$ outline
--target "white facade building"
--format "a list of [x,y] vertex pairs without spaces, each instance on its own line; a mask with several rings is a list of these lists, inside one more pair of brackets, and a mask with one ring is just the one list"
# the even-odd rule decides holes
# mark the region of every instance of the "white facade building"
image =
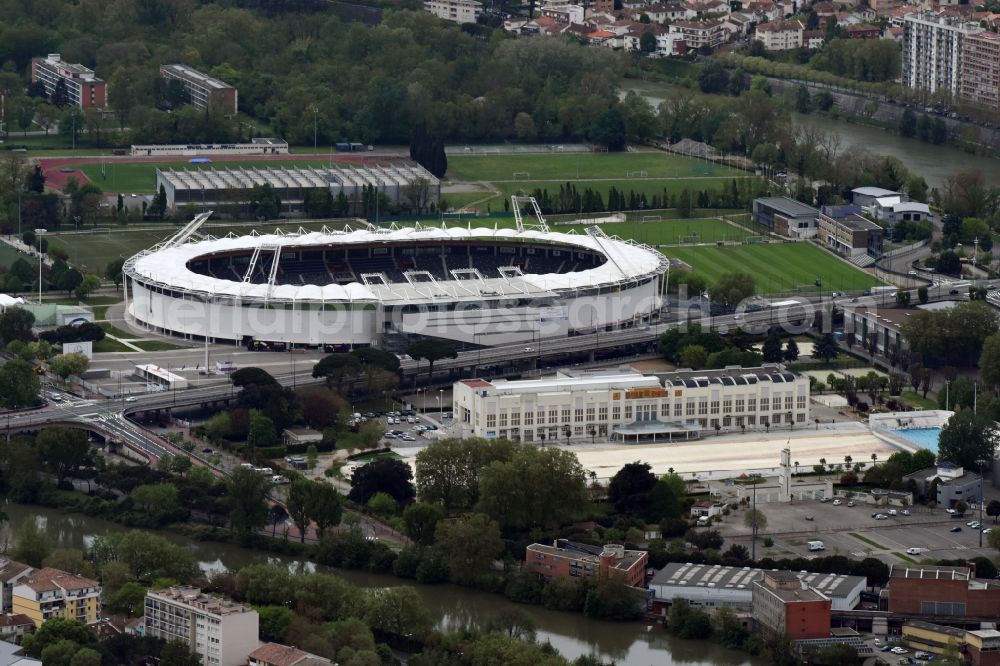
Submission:
[[[671,563],[655,574],[648,586],[654,597],[654,610],[658,606],[657,602],[670,604],[674,599],[684,599],[694,606],[713,611],[721,607],[730,607],[744,612],[751,609],[753,584],[763,579],[763,570],[747,567],[732,567],[716,565],[684,563]],[[860,596],[868,582],[863,576],[799,572],[797,576],[811,588],[831,599],[833,611],[852,611],[860,602]]]
[[464,435],[537,442],[570,439],[612,439],[628,443],[698,439],[704,429],[728,431],[807,423],[809,411],[809,379],[783,370],[780,366],[770,365],[758,368],[728,368],[724,370],[685,370],[657,375],[615,371],[573,374],[558,373],[555,377],[533,380],[462,380],[453,385],[453,410]]
[[953,96],[959,96],[962,78],[963,43],[966,36],[978,34],[984,30],[976,24],[967,22],[963,19],[934,12],[920,12],[906,15],[903,20],[902,84],[907,87],[921,89],[932,93],[940,91]]
[[795,20],[782,20],[761,24],[756,29],[756,40],[762,42],[766,50],[771,51],[789,50],[800,48],[803,44],[804,25],[799,21]]
[[482,3],[475,0],[425,0],[424,9],[440,18],[460,23],[475,23],[482,10]]
[[259,617],[256,611],[247,606],[202,593],[198,588],[181,586],[148,592],[145,599],[144,616],[145,635],[183,642],[200,655],[204,666],[240,666],[247,663],[248,656],[259,647]]

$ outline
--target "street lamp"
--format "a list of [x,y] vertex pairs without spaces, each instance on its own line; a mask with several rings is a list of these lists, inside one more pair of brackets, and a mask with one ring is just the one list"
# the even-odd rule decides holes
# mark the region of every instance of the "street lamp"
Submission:
[[443,389],[439,389],[438,392],[439,414],[438,418],[441,419],[443,411],[442,405],[443,395]]
[[38,260],[39,266],[38,289],[38,301],[40,305],[42,301],[42,271],[43,259],[41,247],[42,236],[46,233],[46,229],[43,228],[35,229],[36,236],[38,243]]
[[756,491],[757,481],[760,477],[760,474],[751,474],[750,479],[752,486],[753,499],[752,504],[753,517],[752,522],[752,542],[751,559],[755,561],[756,557],[755,552],[758,527],[758,518],[756,512]]
[[314,154],[317,149],[317,138],[318,108],[314,105],[312,108],[314,116]]
[[978,529],[979,539],[979,548],[983,548],[983,506],[985,502],[984,483],[983,468],[989,461],[982,459],[978,459],[977,462],[980,474],[980,491],[978,500],[979,508],[979,522],[980,524]]

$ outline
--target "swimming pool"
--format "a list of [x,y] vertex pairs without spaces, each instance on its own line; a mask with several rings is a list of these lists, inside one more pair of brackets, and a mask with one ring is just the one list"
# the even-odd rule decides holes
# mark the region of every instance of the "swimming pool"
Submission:
[[891,429],[894,434],[915,444],[920,447],[925,448],[937,454],[938,448],[939,436],[941,432],[941,428],[915,428],[911,429]]

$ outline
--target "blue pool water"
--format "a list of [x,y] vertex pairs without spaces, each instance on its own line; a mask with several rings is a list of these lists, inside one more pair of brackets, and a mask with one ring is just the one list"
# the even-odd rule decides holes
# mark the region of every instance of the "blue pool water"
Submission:
[[893,429],[892,432],[898,436],[911,442],[923,448],[925,448],[937,454],[938,450],[938,445],[941,428],[918,428],[916,429]]

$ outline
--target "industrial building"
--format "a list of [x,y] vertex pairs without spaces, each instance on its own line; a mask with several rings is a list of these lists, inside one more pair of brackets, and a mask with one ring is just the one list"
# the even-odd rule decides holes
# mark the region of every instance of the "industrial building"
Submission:
[[934,617],[940,621],[947,618],[997,620],[1000,616],[1000,581],[975,578],[971,567],[901,564],[892,564],[890,571],[890,578],[888,584],[888,612],[905,615]]
[[829,636],[831,623],[831,599],[811,586],[796,573],[789,571],[764,571],[763,575],[752,583],[752,617],[756,627],[773,636],[787,636],[793,640],[825,638]]
[[554,377],[528,380],[462,380],[453,385],[453,410],[465,436],[544,442],[567,438],[608,439],[629,443],[698,439],[704,429],[721,430],[765,429],[771,425],[807,423],[809,411],[809,383],[806,377],[789,372],[776,364],[755,368],[729,368],[722,370],[686,370],[649,376],[635,371],[558,372]]
[[[655,574],[648,586],[652,593],[654,612],[665,617],[673,599],[682,599],[694,606],[710,611],[723,607],[730,607],[737,611],[750,612],[753,605],[753,584],[761,579],[766,571],[761,569],[703,564],[681,563],[671,563]],[[831,611],[853,610],[860,602],[862,592],[867,584],[867,580],[860,576],[803,572],[793,573],[800,581],[829,599]]]
[[204,666],[244,666],[250,654],[259,647],[259,617],[257,612],[250,607],[204,593],[196,587],[179,586],[148,592],[145,598],[144,613],[144,635],[183,643],[201,656]]
[[32,82],[41,82],[45,89],[46,95],[51,99],[61,80],[64,85],[68,104],[84,109],[91,108],[103,108],[106,104],[106,83],[96,76],[94,71],[80,64],[73,64],[62,61],[60,54],[54,53],[46,56],[32,59]]
[[629,550],[620,545],[610,544],[600,547],[569,541],[565,539],[558,539],[551,545],[535,543],[526,546],[525,567],[547,578],[567,578],[598,577],[604,579],[616,577],[626,584],[635,587],[642,587],[645,581],[645,572],[648,561],[648,552],[639,550]]
[[226,114],[236,114],[238,104],[238,92],[236,88],[224,82],[204,74],[190,67],[180,64],[162,64],[160,68],[160,74],[164,79],[180,81],[188,94],[191,104],[197,108],[217,110]]
[[[157,169],[155,189],[165,188],[168,209],[189,205],[204,210],[221,206],[248,203],[254,188],[261,185],[270,185],[280,198],[283,212],[294,213],[302,210],[306,193],[313,190],[328,190],[335,199],[342,193],[349,201],[356,202],[362,199],[364,188],[374,188],[394,205],[410,203],[410,198],[418,194],[425,199],[422,204],[437,203],[440,199],[440,181],[420,165],[394,165],[381,167],[339,168],[284,168],[166,169]],[[420,192],[411,192],[410,188],[419,188]],[[426,184],[426,189],[420,188],[421,181]]]

